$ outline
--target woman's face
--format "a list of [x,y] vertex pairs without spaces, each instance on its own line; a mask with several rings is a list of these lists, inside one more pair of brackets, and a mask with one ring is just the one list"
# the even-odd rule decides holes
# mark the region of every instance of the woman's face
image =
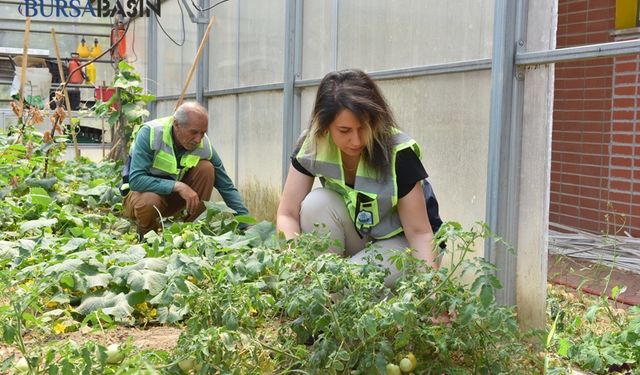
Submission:
[[370,131],[368,127],[364,126],[350,110],[342,109],[329,126],[329,132],[334,142],[343,154],[353,157],[358,157],[366,147]]

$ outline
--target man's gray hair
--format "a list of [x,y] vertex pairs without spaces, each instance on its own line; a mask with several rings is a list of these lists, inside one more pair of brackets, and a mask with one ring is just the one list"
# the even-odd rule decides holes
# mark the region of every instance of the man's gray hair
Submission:
[[208,118],[207,110],[200,103],[193,101],[182,103],[175,112],[173,116],[174,120],[180,127],[184,127],[187,125],[189,116],[191,114],[198,114]]

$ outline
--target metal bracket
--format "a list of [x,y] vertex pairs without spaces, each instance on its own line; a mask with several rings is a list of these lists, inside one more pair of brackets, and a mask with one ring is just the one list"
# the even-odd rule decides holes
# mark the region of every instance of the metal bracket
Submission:
[[[523,66],[517,66],[516,64],[515,75],[516,80],[520,81],[524,81],[525,75],[525,67]],[[523,39],[519,39],[516,44],[516,55],[526,52],[526,43]]]
[[201,12],[200,11],[198,16],[197,16],[193,13],[189,5],[186,0],[180,0],[183,4],[187,11],[189,15],[190,20],[194,23],[199,24],[208,24],[210,20],[204,17],[200,17]]

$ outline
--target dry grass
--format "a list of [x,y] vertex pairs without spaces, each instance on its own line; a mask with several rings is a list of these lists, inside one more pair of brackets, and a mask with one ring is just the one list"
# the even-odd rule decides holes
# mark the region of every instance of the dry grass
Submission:
[[276,217],[276,213],[280,197],[280,192],[278,188],[260,182],[252,178],[249,182],[239,185],[239,190],[250,215],[259,221],[266,220],[275,223]]

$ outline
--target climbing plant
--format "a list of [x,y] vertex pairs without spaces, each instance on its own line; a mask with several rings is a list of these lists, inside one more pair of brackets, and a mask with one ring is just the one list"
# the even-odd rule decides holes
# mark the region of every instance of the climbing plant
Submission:
[[111,86],[116,89],[115,94],[106,101],[98,101],[92,108],[93,112],[98,116],[107,118],[108,122],[115,130],[116,139],[113,140],[113,146],[108,156],[110,160],[125,160],[129,149],[128,145],[132,134],[135,128],[144,122],[145,118],[149,116],[149,111],[145,108],[147,104],[155,100],[155,96],[147,93],[141,85],[143,80],[140,75],[136,73],[134,67],[125,61],[120,61],[118,65],[118,70]]

